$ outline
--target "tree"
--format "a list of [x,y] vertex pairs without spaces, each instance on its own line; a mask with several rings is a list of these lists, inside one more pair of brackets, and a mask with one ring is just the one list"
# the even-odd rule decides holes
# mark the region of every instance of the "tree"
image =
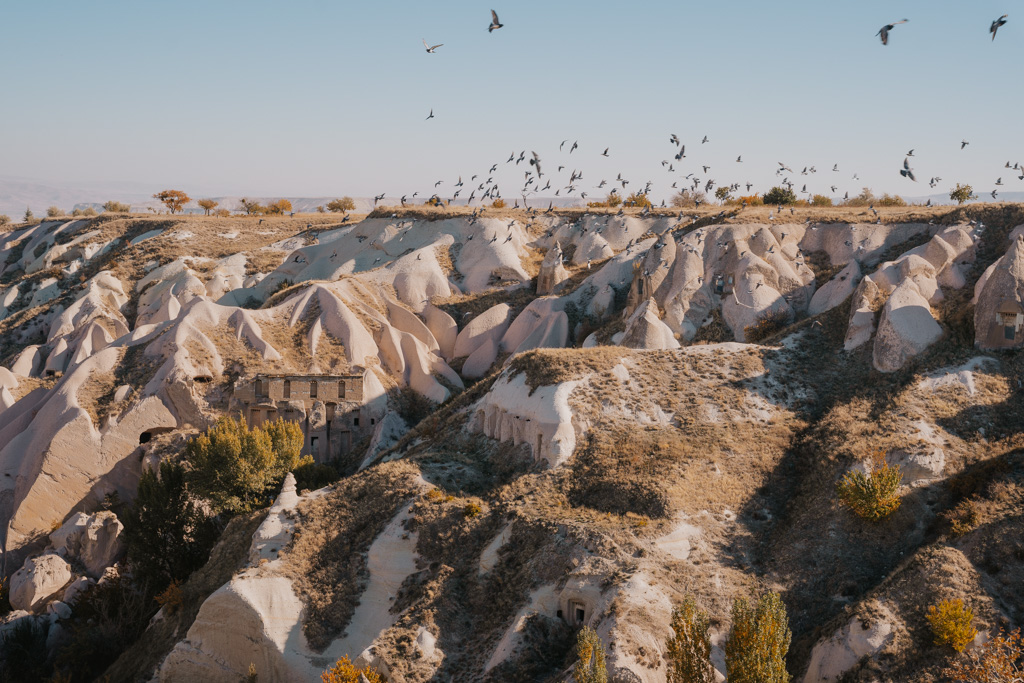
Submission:
[[931,626],[934,638],[934,644],[940,646],[949,646],[957,652],[961,654],[977,635],[977,631],[971,624],[973,617],[973,610],[965,606],[961,599],[944,600],[929,608],[926,618]]
[[857,469],[849,471],[837,485],[837,490],[840,500],[856,514],[863,519],[871,521],[880,521],[898,509],[901,503],[899,489],[902,482],[902,472],[900,466],[888,464],[882,451],[876,451],[867,466],[868,472]]
[[347,655],[339,659],[333,667],[322,673],[321,678],[322,683],[360,683],[360,676],[364,677],[368,683],[384,683],[383,677],[374,669],[368,666],[362,669],[357,668],[349,659]]
[[730,197],[731,192],[730,188],[722,186],[716,189],[715,192],[715,196],[719,201],[724,202]]
[[63,216],[67,214],[57,206],[50,206],[47,210],[46,215],[51,218]]
[[238,210],[243,211],[248,215],[258,215],[265,212],[265,208],[256,201],[248,199],[244,197],[239,200],[239,205]]
[[732,625],[725,649],[727,678],[730,683],[788,683],[789,675],[785,667],[785,659],[791,639],[785,607],[777,593],[770,592],[761,596],[754,606],[744,598],[735,599],[732,611]]
[[34,220],[34,216],[30,208],[27,206],[24,216],[24,222],[30,222]]
[[576,652],[578,660],[574,666],[573,675],[575,683],[607,683],[607,671],[603,644],[597,633],[588,626],[584,626],[577,635]]
[[219,202],[211,199],[202,199],[197,202],[197,205],[205,211],[205,215],[209,216],[213,210],[219,205]]
[[971,185],[963,185],[958,182],[956,186],[950,193],[950,199],[961,205],[972,200],[977,199],[977,196],[973,194],[973,189]]
[[667,640],[666,658],[668,666],[667,683],[715,683],[715,674],[711,661],[710,620],[706,613],[698,609],[693,596],[687,596],[683,603],[673,610],[671,624],[674,635]]
[[214,512],[243,513],[268,504],[287,473],[313,461],[311,457],[301,458],[300,453],[305,439],[298,424],[281,419],[250,430],[244,419],[222,418],[205,433],[189,441],[185,449],[185,458],[190,467],[189,481],[195,488],[196,493],[209,501]]
[[763,200],[764,204],[769,205],[784,205],[796,203],[797,199],[795,192],[791,188],[787,187],[775,186],[765,193]]
[[266,208],[265,213],[269,215],[280,215],[292,211],[292,205],[290,201],[286,199],[281,199],[276,202],[269,204]]
[[185,193],[178,190],[164,190],[152,196],[164,204],[172,215],[183,209],[185,205],[189,203],[192,199]]
[[123,518],[128,560],[135,577],[153,582],[153,587],[158,590],[175,580],[182,581],[205,563],[217,537],[217,528],[213,519],[207,516],[199,502],[193,498],[187,485],[185,467],[164,461],[159,468],[159,473],[149,470],[142,473],[135,502]]
[[952,680],[973,683],[1018,683],[1024,680],[1024,639],[1019,628],[1007,634],[1002,633],[991,638],[978,648],[973,648],[959,658],[943,673]]
[[346,213],[355,209],[355,202],[351,197],[345,196],[344,197],[330,201],[326,205],[327,210],[333,213]]
[[130,205],[111,200],[103,203],[103,208],[105,212],[116,213],[129,213],[131,209]]

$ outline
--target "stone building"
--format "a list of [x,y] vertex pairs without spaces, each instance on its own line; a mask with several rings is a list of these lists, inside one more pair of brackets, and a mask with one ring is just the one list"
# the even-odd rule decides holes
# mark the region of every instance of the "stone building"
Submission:
[[976,345],[984,349],[1011,349],[1024,347],[1024,230],[1018,228],[1016,237],[1005,254],[984,273],[976,286],[975,325]]
[[236,381],[232,399],[232,411],[241,413],[252,427],[280,418],[296,422],[301,426],[305,439],[302,453],[312,455],[316,462],[323,463],[345,456],[358,441],[373,432],[377,419],[364,409],[363,375],[281,375],[260,374]]

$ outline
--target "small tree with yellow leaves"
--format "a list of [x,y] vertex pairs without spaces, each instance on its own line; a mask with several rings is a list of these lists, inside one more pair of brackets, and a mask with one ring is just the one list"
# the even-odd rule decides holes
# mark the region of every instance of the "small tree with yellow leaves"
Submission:
[[784,604],[777,593],[771,592],[761,596],[755,605],[744,598],[738,598],[734,603],[732,611],[732,627],[725,647],[727,678],[730,683],[788,683],[790,678],[785,666],[785,659],[791,640],[791,633]]
[[577,635],[576,653],[578,658],[573,670],[573,678],[575,683],[607,683],[607,670],[605,662],[605,654],[603,644],[597,633],[588,626],[584,626]]
[[971,625],[973,618],[973,611],[959,599],[953,600],[944,600],[933,606],[929,607],[926,617],[932,629],[935,644],[941,646],[949,646],[959,653],[963,652],[977,634],[977,630]]
[[671,625],[673,636],[669,638],[665,656],[668,666],[666,683],[714,683],[715,679],[713,667],[710,660],[711,644],[709,631],[710,621],[706,613],[698,609],[693,596],[688,596],[681,604],[673,610]]
[[882,451],[878,451],[873,455],[866,472],[856,469],[847,473],[836,487],[840,500],[856,514],[863,519],[875,522],[884,519],[898,509],[901,503],[899,489],[902,479],[902,472],[900,466],[888,464]]
[[359,683],[361,675],[365,677],[369,683],[384,683],[384,679],[376,670],[369,666],[362,669],[357,668],[349,659],[347,655],[340,658],[332,668],[322,673],[321,678],[322,683]]

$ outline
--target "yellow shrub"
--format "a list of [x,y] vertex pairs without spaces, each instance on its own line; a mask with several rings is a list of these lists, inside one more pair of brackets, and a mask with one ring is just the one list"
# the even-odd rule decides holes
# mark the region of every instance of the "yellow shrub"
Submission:
[[788,619],[785,607],[777,593],[769,592],[762,596],[755,605],[742,598],[735,599],[732,612],[732,626],[725,647],[727,678],[731,683],[789,683],[789,675],[784,664],[791,640],[791,632],[788,626]]
[[673,635],[667,642],[665,657],[667,664],[667,683],[713,683],[715,679],[711,660],[710,621],[708,615],[698,608],[693,596],[687,596],[683,603],[673,610],[671,624]]
[[154,600],[163,607],[168,614],[173,614],[181,605],[183,601],[183,593],[180,582],[175,579],[169,584],[165,590],[155,596]]
[[874,454],[867,473],[857,470],[849,471],[837,486],[840,501],[862,518],[871,521],[880,521],[899,508],[901,499],[898,491],[902,480],[902,471],[898,465],[889,465],[886,461],[883,453],[879,451]]
[[962,536],[974,529],[980,523],[980,514],[976,504],[971,499],[965,499],[958,504],[953,510],[948,512],[944,515],[950,524],[950,532],[952,536],[957,537]]
[[977,630],[972,627],[973,611],[964,605],[961,599],[941,601],[938,605],[931,606],[926,617],[932,628],[935,644],[941,646],[948,645],[958,652],[963,652],[967,646],[977,636]]
[[506,202],[502,199],[498,198],[492,202],[492,208],[497,209],[506,208]]
[[475,517],[482,512],[482,508],[478,504],[471,502],[466,504],[464,508],[464,515],[467,519]]
[[384,683],[382,676],[375,670],[368,666],[363,669],[359,669],[352,664],[347,655],[341,658],[332,668],[324,672],[321,676],[322,683],[358,683],[361,673],[371,683]]
[[1021,675],[1024,671],[1024,641],[1020,629],[1006,634],[1000,634],[988,640],[980,648],[975,648],[958,658],[944,673],[952,681],[995,683],[1006,681],[1021,680]]

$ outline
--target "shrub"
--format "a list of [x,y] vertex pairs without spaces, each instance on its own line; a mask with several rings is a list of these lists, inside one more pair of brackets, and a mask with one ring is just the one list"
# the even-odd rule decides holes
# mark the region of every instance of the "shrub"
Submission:
[[674,208],[690,208],[695,207],[700,204],[706,202],[706,193],[700,190],[693,190],[685,189],[680,191],[672,197],[671,203]]
[[789,313],[784,309],[778,308],[776,309],[770,309],[762,314],[755,322],[744,329],[744,336],[746,341],[750,343],[757,343],[786,328],[790,321]]
[[880,521],[898,509],[901,503],[899,489],[902,479],[902,471],[898,465],[891,465],[887,463],[883,452],[877,451],[872,457],[867,474],[859,469],[850,470],[837,485],[838,494],[841,501],[861,518],[871,521]]
[[711,645],[709,630],[710,622],[708,615],[697,608],[696,603],[692,596],[687,596],[683,603],[673,610],[671,624],[674,635],[668,639],[665,657],[667,661],[667,683],[715,683],[715,673],[710,659]]
[[298,491],[307,490],[316,490],[335,482],[340,478],[340,472],[333,466],[326,464],[320,464],[310,461],[298,466],[293,473],[296,480],[296,487]]
[[346,213],[355,209],[355,205],[354,200],[350,197],[346,196],[339,199],[332,200],[326,204],[326,209],[333,213]]
[[50,206],[47,210],[46,215],[51,218],[64,216],[67,214],[63,210],[55,206]]
[[395,409],[398,414],[406,423],[409,427],[413,427],[429,416],[435,410],[436,406],[432,401],[409,386],[405,386],[398,390],[394,397]]
[[180,581],[175,579],[161,592],[156,595],[154,599],[165,611],[168,615],[172,614],[182,605],[183,599],[183,594]]
[[977,196],[973,194],[973,189],[971,185],[958,183],[949,195],[951,200],[955,201],[961,205],[972,200],[977,199]]
[[753,195],[745,196],[741,196],[738,200],[741,204],[745,202],[749,206],[759,206],[764,205],[763,199],[759,195],[755,194]]
[[724,202],[730,198],[731,191],[730,188],[724,186],[716,189],[715,192],[715,196],[719,201]]
[[369,683],[384,683],[383,677],[374,669],[368,666],[363,669],[359,669],[352,664],[347,655],[339,659],[333,667],[322,674],[321,679],[322,683],[359,683],[361,676],[365,677]]
[[265,213],[269,215],[280,215],[291,212],[293,210],[291,202],[286,199],[281,199],[269,205],[265,209]]
[[112,200],[103,203],[103,208],[105,212],[116,213],[130,213],[131,209],[130,205]]
[[463,509],[464,517],[468,519],[474,518],[479,515],[483,511],[480,505],[474,502],[470,502],[465,505]]
[[584,626],[577,635],[576,653],[578,659],[573,668],[573,678],[575,683],[607,683],[607,670],[605,662],[605,654],[603,644],[597,633],[588,626]]
[[213,216],[214,215],[218,217],[231,217],[231,211],[225,208],[221,208],[214,212]]
[[141,476],[135,501],[123,517],[128,560],[135,577],[150,582],[157,591],[174,581],[182,581],[205,563],[217,537],[217,527],[190,493],[186,481],[186,471],[181,465],[165,462],[160,465],[158,477],[154,471],[146,471]]
[[816,194],[811,197],[810,205],[815,206],[821,206],[828,207],[833,206],[833,201],[829,196],[818,194]]
[[0,214],[0,228],[5,228],[11,225],[12,221],[10,217],[4,214]]
[[652,203],[646,195],[642,193],[631,193],[623,202],[623,206],[630,207],[651,207]]
[[874,202],[875,198],[871,189],[866,187],[864,187],[858,196],[848,199],[843,202],[843,205],[854,207],[862,207],[870,205]]
[[188,479],[195,487],[196,493],[209,500],[214,512],[242,513],[268,504],[287,473],[312,461],[312,457],[301,458],[300,453],[305,439],[298,424],[280,419],[260,427],[250,429],[243,418],[237,421],[229,417],[220,420],[204,434],[190,440],[185,449],[185,458],[190,467]]
[[172,215],[183,209],[192,199],[187,194],[178,190],[164,190],[152,196],[164,204]]
[[907,205],[906,201],[899,195],[890,195],[886,192],[882,197],[876,199],[874,203],[882,207],[902,207]]
[[31,210],[31,209],[27,207],[23,219],[24,222],[30,222],[34,220],[34,215]]
[[202,199],[197,202],[197,205],[205,211],[205,215],[209,216],[213,210],[219,205],[219,202],[211,199]]
[[499,198],[492,201],[492,208],[499,209],[506,208],[507,204],[503,199]]
[[783,205],[794,204],[797,200],[796,194],[791,188],[785,187],[775,186],[765,193],[763,200],[764,204],[769,205]]
[[83,210],[82,213],[85,216],[90,217],[94,217],[98,215],[98,212],[94,208],[90,206]]
[[744,598],[738,598],[734,603],[732,611],[732,625],[725,647],[727,678],[731,683],[787,683],[790,679],[785,667],[785,659],[791,639],[785,607],[777,593],[771,592],[761,596],[754,606]]
[[956,660],[943,673],[954,681],[962,681],[974,683],[998,683],[1024,680],[1024,641],[1020,629],[993,637],[979,647],[971,650]]
[[950,534],[955,537],[959,537],[964,535],[977,527],[980,521],[980,514],[977,506],[973,500],[967,499],[962,501],[952,510],[945,513],[944,517],[949,524],[950,530]]
[[977,630],[972,627],[973,611],[964,605],[961,599],[954,600],[944,600],[935,605],[929,607],[926,618],[931,626],[934,638],[934,644],[940,646],[949,646],[961,654],[977,635]]

